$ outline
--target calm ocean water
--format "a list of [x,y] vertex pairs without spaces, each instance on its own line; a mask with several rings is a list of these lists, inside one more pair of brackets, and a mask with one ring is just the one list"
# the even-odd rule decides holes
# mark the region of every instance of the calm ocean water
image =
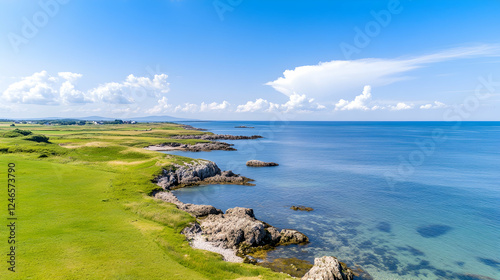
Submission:
[[[354,267],[359,266],[377,279],[500,279],[500,122],[468,122],[457,125],[441,122],[192,122],[188,124],[221,134],[246,135],[260,134],[266,138],[255,140],[226,141],[234,144],[238,151],[186,152],[169,153],[215,161],[224,170],[229,169],[256,180],[256,186],[212,185],[178,190],[174,193],[184,202],[210,204],[223,210],[237,206],[253,208],[258,218],[280,228],[294,228],[308,235],[311,241],[309,245],[282,247],[270,253],[269,258],[296,257],[312,261],[317,257],[331,254]],[[281,166],[262,168],[245,167],[245,162],[251,159],[277,162]],[[297,212],[289,209],[292,204],[314,207],[313,212]],[[239,125],[254,126],[254,129],[234,128]]]

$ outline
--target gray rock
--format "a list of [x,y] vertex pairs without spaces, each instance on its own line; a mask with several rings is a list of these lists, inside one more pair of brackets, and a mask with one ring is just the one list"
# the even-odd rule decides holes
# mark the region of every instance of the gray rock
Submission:
[[198,160],[191,163],[186,163],[183,165],[175,165],[169,169],[164,169],[162,174],[155,179],[158,185],[164,189],[169,190],[178,185],[196,185],[202,183],[214,183],[237,184],[245,184],[252,180],[248,178],[235,174],[231,171],[226,171],[222,172],[218,166],[213,162],[205,160]]
[[234,208],[229,209],[226,211],[226,215],[237,216],[235,217],[244,218],[248,217],[256,219],[253,212],[253,209],[240,207],[236,207]]
[[308,243],[309,241],[308,237],[304,234],[296,230],[288,229],[282,229],[280,233],[281,236],[279,244],[281,245],[296,244],[301,244]]
[[200,222],[204,235],[207,239],[207,241],[216,242],[226,248],[233,248],[235,249],[244,242],[251,246],[257,246],[265,244],[265,239],[267,234],[264,223],[254,218],[252,209],[242,208],[227,209],[226,214],[218,215],[210,215]]
[[202,231],[200,226],[196,223],[191,223],[190,226],[189,226],[185,228],[181,231],[181,234],[185,235],[188,240],[193,240],[197,235],[201,234]]
[[337,258],[330,256],[325,256],[320,258],[315,258],[314,265],[301,279],[304,280],[352,280],[354,276],[352,270],[348,268],[345,264],[339,262]]
[[170,192],[163,192],[163,191],[155,194],[155,198],[161,199],[161,200],[178,205],[185,204],[181,202],[180,202],[177,197]]
[[281,239],[281,235],[279,231],[274,227],[271,226],[266,228],[267,233],[267,243],[272,244],[270,245],[275,245],[279,243]]
[[214,206],[208,205],[186,204],[178,200],[177,197],[170,192],[159,192],[155,194],[155,197],[164,201],[175,204],[178,209],[185,211],[191,214],[196,217],[201,217],[213,214],[215,215],[224,213],[220,209],[216,209]]
[[261,167],[274,166],[278,166],[279,164],[272,162],[265,162],[257,160],[250,160],[246,162],[246,166],[255,167]]

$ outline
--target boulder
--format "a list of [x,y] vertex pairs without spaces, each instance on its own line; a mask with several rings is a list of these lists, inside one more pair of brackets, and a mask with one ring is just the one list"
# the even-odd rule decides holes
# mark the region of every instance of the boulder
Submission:
[[266,238],[268,243],[272,245],[275,245],[279,243],[281,238],[281,234],[280,234],[279,230],[274,227],[271,226],[266,228],[267,234]]
[[344,263],[339,262],[337,258],[330,256],[325,256],[320,258],[315,258],[314,265],[301,279],[304,280],[352,280],[354,276],[352,270],[348,268]]
[[279,164],[272,162],[265,162],[257,160],[250,160],[246,162],[246,166],[255,167],[261,167],[274,166],[278,166]]
[[201,221],[201,227],[205,236],[208,241],[217,243],[226,248],[237,249],[242,243],[246,243],[249,246],[258,246],[264,244],[267,233],[265,226],[262,222],[254,218],[252,209],[236,207],[238,208],[228,209],[225,214],[217,215],[209,215],[208,217]]
[[279,243],[279,245],[300,244],[304,244],[309,242],[309,241],[308,237],[304,234],[296,230],[288,229],[282,229],[280,233],[281,237]]
[[253,211],[253,209],[240,207],[236,207],[234,208],[229,209],[226,211],[226,215],[230,215],[235,216],[241,218],[246,218],[248,217],[256,219],[255,218]]

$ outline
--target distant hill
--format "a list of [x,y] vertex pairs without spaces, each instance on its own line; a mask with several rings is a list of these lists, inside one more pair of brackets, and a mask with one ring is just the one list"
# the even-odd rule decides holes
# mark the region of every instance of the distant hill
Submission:
[[[191,119],[179,118],[168,116],[145,116],[147,117],[142,117],[122,118],[122,120],[133,120],[139,122],[170,122],[191,121],[196,121],[196,119]],[[39,120],[76,120],[99,121],[112,121],[116,119],[116,118],[103,117],[99,116],[90,116],[86,117],[78,117],[68,118],[58,117],[36,118],[17,118],[13,120],[28,120],[32,121]]]

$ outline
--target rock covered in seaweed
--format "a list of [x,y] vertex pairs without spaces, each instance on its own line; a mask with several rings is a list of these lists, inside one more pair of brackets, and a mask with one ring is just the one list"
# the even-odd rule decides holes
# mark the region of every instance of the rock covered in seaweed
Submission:
[[281,237],[279,243],[280,245],[299,244],[304,244],[309,242],[309,241],[308,237],[304,234],[296,230],[290,229],[282,229],[280,233]]
[[354,272],[343,263],[339,262],[337,258],[330,256],[325,256],[320,258],[315,258],[314,265],[301,279],[304,280],[352,280],[354,276]]
[[277,166],[280,164],[273,162],[265,162],[258,160],[250,160],[246,162],[246,166],[255,167],[264,167],[273,166]]
[[298,206],[297,206],[294,205],[289,208],[295,211],[305,211],[309,212],[315,210],[311,207],[308,207],[300,205]]

